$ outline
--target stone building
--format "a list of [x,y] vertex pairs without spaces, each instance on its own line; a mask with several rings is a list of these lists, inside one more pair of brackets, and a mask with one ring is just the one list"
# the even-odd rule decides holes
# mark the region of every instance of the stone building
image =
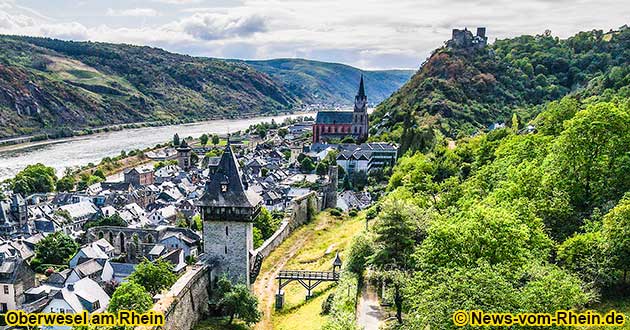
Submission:
[[358,93],[355,97],[354,107],[353,111],[319,111],[316,117],[316,121],[313,125],[313,143],[327,142],[333,139],[337,139],[341,140],[348,136],[353,137],[357,142],[361,142],[367,140],[368,134],[368,124],[367,101],[367,97],[365,92],[363,76],[361,76]]
[[463,30],[457,29],[452,29],[452,36],[451,40],[447,41],[447,46],[453,48],[461,48],[465,49],[468,48],[479,49],[483,48],[487,45],[486,28],[484,27],[478,27],[476,35],[473,35],[471,31],[470,31],[465,28]]
[[139,168],[133,168],[129,170],[124,173],[124,182],[129,183],[135,186],[146,186],[154,184],[154,170],[149,167],[141,167]]
[[203,245],[205,256],[205,260],[213,269],[213,275],[226,274],[231,281],[244,283],[250,286],[250,256],[253,249],[253,222],[258,215],[262,204],[262,198],[249,187],[240,169],[229,140],[215,173],[211,175],[210,179],[205,186],[204,193],[197,204],[203,220]]
[[177,149],[177,158],[178,166],[182,169],[186,171],[188,171],[191,167],[191,156],[192,150],[188,145],[185,139],[184,140],[183,138],[181,143]]
[[35,273],[31,270],[29,265],[19,256],[7,256],[3,251],[0,255],[0,313],[5,313],[9,310],[16,310],[25,300],[25,291],[35,286]]

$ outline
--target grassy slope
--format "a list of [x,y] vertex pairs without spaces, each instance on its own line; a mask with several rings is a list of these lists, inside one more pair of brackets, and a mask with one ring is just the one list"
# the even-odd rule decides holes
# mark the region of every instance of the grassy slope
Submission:
[[[298,229],[279,246],[264,262],[259,276],[259,280],[272,270],[273,266],[282,261],[292,248],[295,244],[303,244],[296,254],[290,257],[284,269],[323,270],[330,270],[335,253],[339,250],[342,260],[345,260],[344,251],[350,242],[352,237],[364,227],[364,219],[362,215],[352,218],[336,218],[325,212],[321,212],[317,217],[315,221]],[[322,283],[313,291],[315,298],[305,303],[306,290],[297,283],[292,283],[284,288],[285,294],[285,305],[282,311],[273,311],[271,315],[271,325],[266,329],[298,329],[302,330],[319,329],[325,321],[325,317],[320,315],[322,301],[330,291],[332,284],[328,283]],[[275,293],[277,289],[277,280],[271,290]],[[328,255],[324,253],[330,248]]]
[[301,99],[308,103],[333,103],[343,105],[351,105],[357,92],[360,75],[364,75],[366,90],[370,103],[377,104],[388,97],[408,80],[415,71],[409,70],[395,70],[365,71],[347,65],[300,59],[274,59],[261,61],[247,61],[248,64],[259,70],[268,74],[275,79],[284,83],[284,87],[292,91]]

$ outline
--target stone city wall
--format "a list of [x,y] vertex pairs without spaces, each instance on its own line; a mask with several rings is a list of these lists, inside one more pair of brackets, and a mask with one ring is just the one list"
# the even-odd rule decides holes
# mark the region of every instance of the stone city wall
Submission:
[[[193,328],[198,322],[206,317],[209,311],[210,268],[207,265],[197,264],[189,267],[186,271],[171,288],[171,289],[160,297],[151,310],[157,313],[163,313],[165,316],[165,325],[160,330],[188,330]],[[156,330],[160,327],[136,327],[136,330]]]
[[[210,286],[211,270],[209,266],[198,264],[188,268],[168,292],[161,296],[152,309],[155,313],[163,313],[166,317],[164,330],[190,330],[208,314],[209,290]],[[284,241],[293,230],[306,222],[319,211],[319,200],[315,192],[310,193],[296,198],[292,201],[292,212],[283,221],[280,227],[270,238],[265,241],[261,247],[254,251],[253,257],[259,254],[263,257],[267,257],[274,249]],[[158,330],[152,327],[137,327],[136,330]]]

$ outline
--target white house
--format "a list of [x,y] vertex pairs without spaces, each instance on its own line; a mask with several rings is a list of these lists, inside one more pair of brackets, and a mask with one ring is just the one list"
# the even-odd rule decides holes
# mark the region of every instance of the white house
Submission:
[[[86,277],[72,284],[68,284],[56,293],[43,309],[42,313],[79,313],[86,309],[89,313],[96,312],[100,312],[105,311],[109,303],[110,298],[102,288],[92,279]],[[70,329],[69,327],[51,326],[47,326],[43,329]]]

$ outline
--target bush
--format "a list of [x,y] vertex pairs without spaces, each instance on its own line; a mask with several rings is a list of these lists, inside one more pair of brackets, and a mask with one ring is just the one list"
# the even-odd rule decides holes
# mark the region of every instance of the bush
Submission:
[[330,209],[329,211],[330,215],[334,216],[339,217],[342,215],[342,212],[335,208],[334,209]]
[[348,213],[349,216],[352,217],[356,217],[358,215],[358,211],[355,209],[351,209]]
[[332,304],[334,300],[334,293],[332,293],[327,296],[327,297],[322,303],[322,310],[320,314],[323,315],[329,315],[332,308]]

